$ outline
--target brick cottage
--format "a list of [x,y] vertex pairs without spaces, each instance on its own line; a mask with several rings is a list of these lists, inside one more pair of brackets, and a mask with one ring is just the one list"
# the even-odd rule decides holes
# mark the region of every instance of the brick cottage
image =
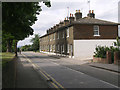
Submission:
[[108,46],[114,45],[113,44],[113,42],[115,42],[118,35],[118,25],[120,24],[112,22],[98,19],[95,18],[95,14],[93,10],[92,9],[92,13],[91,10],[90,10],[87,16],[82,18],[82,13],[79,11],[81,10],[76,10],[75,17],[71,13],[69,18],[65,18],[65,20],[54,26],[48,30],[46,34],[40,37],[40,52],[48,52],[54,54],[66,55],[70,57],[77,58],[81,59],[82,60],[92,59],[93,57],[94,52],[97,45]]

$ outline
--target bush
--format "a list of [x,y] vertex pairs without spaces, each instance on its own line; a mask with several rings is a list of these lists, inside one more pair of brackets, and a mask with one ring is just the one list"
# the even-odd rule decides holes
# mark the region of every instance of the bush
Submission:
[[95,54],[94,57],[106,58],[106,53],[107,51],[111,51],[112,55],[112,61],[114,58],[114,53],[115,51],[119,51],[119,49],[115,47],[111,46],[111,47],[102,46],[98,46],[94,49],[97,50],[93,53]]

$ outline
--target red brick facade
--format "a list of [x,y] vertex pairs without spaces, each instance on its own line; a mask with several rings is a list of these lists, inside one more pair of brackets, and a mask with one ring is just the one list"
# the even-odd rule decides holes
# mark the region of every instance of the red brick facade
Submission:
[[95,25],[90,25],[86,24],[88,25],[77,24],[73,26],[75,27],[74,28],[73,32],[74,36],[74,40],[85,39],[116,39],[116,38],[118,35],[118,25],[97,25],[99,26],[99,30],[100,36],[94,36],[94,32],[93,27]]

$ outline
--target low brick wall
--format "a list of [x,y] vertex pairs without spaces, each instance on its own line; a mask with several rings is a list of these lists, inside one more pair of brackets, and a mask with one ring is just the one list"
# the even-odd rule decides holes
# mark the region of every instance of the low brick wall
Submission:
[[[106,58],[102,58],[96,57],[93,56],[93,62],[104,63],[108,64],[112,64],[112,57],[111,59],[112,55],[110,51],[107,51],[107,52],[106,56],[107,54]],[[115,53],[114,51],[114,64],[120,65],[120,51],[116,51]]]
[[103,58],[93,57],[93,62],[103,63],[107,63],[107,62],[106,58]]
[[114,52],[114,64],[120,65],[120,51],[116,51],[118,52]]

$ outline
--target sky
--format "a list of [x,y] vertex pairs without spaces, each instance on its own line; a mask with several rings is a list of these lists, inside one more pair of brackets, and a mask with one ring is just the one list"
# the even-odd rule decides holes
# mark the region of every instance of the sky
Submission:
[[[28,37],[23,40],[18,42],[18,47],[26,45],[33,44],[29,41],[34,37],[34,34],[39,34],[41,36],[45,34],[46,34],[46,30],[47,30],[53,26],[59,23],[59,22],[64,20],[68,15],[68,13],[70,13],[75,14],[76,10],[80,10],[82,13],[82,17],[88,16],[87,15],[89,11],[89,4],[91,10],[94,10],[95,16],[95,18],[105,20],[114,22],[118,22],[118,3],[120,0],[90,0],[90,4],[88,2],[88,0],[50,0],[51,2],[51,6],[50,8],[46,6],[41,2],[40,5],[42,9],[42,12],[41,10],[40,15],[37,15],[38,20],[37,20],[33,26],[30,26],[34,29],[34,33],[33,35]],[[68,6],[69,8],[69,9],[67,8]]]

